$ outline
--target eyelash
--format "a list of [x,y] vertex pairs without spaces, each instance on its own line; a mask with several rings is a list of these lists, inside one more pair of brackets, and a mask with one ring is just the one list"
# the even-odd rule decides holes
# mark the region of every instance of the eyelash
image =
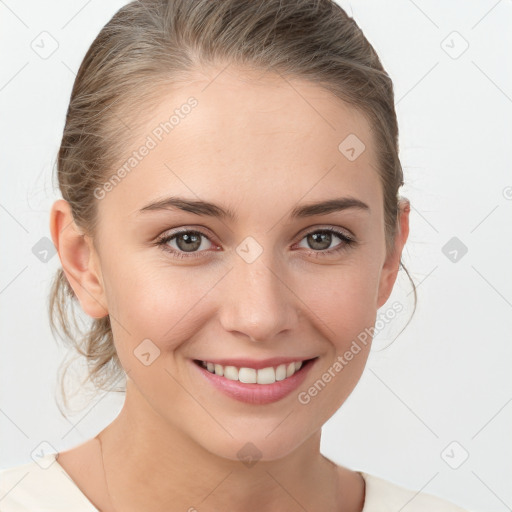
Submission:
[[[344,233],[334,228],[321,228],[309,232],[304,235],[299,242],[308,235],[316,233],[330,233],[339,237],[343,241],[339,245],[332,249],[315,251],[311,250],[312,253],[317,257],[321,257],[330,255],[344,251],[348,249],[357,243],[356,240],[348,236]],[[188,253],[169,248],[170,247],[166,244],[181,234],[190,233],[196,234],[204,237],[209,240],[208,236],[200,231],[187,229],[184,229],[167,236],[158,239],[156,245],[176,258],[181,259],[202,257],[201,256],[202,251],[192,252]]]

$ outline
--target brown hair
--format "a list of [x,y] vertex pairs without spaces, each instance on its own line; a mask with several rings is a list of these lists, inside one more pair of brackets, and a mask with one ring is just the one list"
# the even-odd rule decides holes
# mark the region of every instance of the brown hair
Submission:
[[[383,188],[386,247],[390,252],[398,228],[399,200],[398,189],[403,183],[403,173],[398,154],[398,125],[394,105],[393,85],[374,49],[356,23],[341,7],[330,0],[162,0],[141,0],[132,2],[121,8],[103,28],[87,51],[74,82],[57,162],[58,185],[64,199],[69,202],[75,223],[83,232],[92,238],[97,224],[97,201],[93,192],[105,183],[106,174],[119,162],[135,128],[144,121],[141,106],[157,101],[163,88],[179,81],[184,82],[195,72],[223,63],[254,69],[273,69],[286,76],[307,80],[321,86],[365,115],[374,133],[377,166]],[[87,359],[88,380],[98,389],[109,390],[124,374],[115,350],[109,316],[94,320],[83,331],[77,326],[74,308],[78,301],[63,271],[59,268],[51,286],[49,308],[51,329]],[[61,379],[61,391],[67,405],[64,381],[68,366]],[[407,269],[401,264],[413,286],[416,310],[416,289]],[[70,324],[69,318],[74,319],[74,329]]]

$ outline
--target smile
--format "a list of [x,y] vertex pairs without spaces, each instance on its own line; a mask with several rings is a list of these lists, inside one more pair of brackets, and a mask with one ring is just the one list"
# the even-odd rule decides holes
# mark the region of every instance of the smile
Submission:
[[205,361],[200,361],[200,364],[210,372],[227,379],[249,384],[257,384],[266,385],[275,383],[277,381],[281,381],[291,377],[302,367],[303,361],[290,362],[289,364],[282,364],[275,367],[269,367],[258,369],[246,367],[226,366]]
[[311,369],[317,361],[318,357],[310,359],[283,362],[278,360],[274,361],[237,361],[239,366],[234,365],[235,361],[224,361],[216,362],[197,360],[191,360],[192,366],[200,377],[198,382],[199,386],[206,386],[235,400],[255,405],[269,404],[283,399],[294,391],[303,383]]

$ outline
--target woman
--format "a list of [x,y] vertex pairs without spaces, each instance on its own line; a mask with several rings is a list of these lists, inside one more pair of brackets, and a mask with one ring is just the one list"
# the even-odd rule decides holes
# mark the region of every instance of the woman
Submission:
[[[409,228],[409,201],[397,193],[404,180],[398,155],[398,134],[392,82],[356,23],[332,1],[146,0],[125,5],[101,31],[86,55],[74,83],[58,158],[58,181],[63,198],[53,204],[49,227],[62,264],[50,298],[51,321],[87,357],[91,380],[105,390],[126,374],[126,398],[120,415],[94,438],[75,448],[3,472],[3,512],[24,510],[179,511],[399,511],[463,511],[459,507],[431,495],[408,490],[367,473],[336,465],[320,453],[321,426],[343,405],[361,377],[372,342],[366,334],[393,290]],[[94,321],[82,339],[73,336],[65,306],[71,297]]]

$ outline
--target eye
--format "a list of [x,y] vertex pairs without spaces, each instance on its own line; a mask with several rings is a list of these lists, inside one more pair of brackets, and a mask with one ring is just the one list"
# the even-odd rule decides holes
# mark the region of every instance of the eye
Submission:
[[[336,253],[340,251],[345,250],[356,243],[355,239],[349,236],[343,232],[333,228],[322,228],[308,233],[302,240],[306,240],[306,242],[313,251],[319,255]],[[333,248],[329,248],[335,237],[342,241]]]
[[[171,253],[172,256],[178,258],[189,258],[200,257],[202,252],[209,248],[213,245],[208,236],[200,231],[194,230],[182,230],[169,235],[165,235],[156,241],[156,245],[160,247],[165,251]],[[306,240],[315,256],[331,255],[347,249],[351,246],[357,243],[355,239],[341,231],[333,228],[324,228],[311,231],[300,241]],[[333,248],[329,248],[336,237],[342,241]],[[204,240],[207,241],[205,245]]]
[[[162,249],[171,253],[174,257],[181,258],[197,257],[198,255],[199,249],[205,249],[205,244],[203,243],[203,239],[208,241],[207,245],[211,243],[208,237],[200,231],[190,230],[182,230],[171,235],[165,236],[159,239],[156,244],[162,248]],[[175,247],[170,246],[169,242],[175,243]]]

